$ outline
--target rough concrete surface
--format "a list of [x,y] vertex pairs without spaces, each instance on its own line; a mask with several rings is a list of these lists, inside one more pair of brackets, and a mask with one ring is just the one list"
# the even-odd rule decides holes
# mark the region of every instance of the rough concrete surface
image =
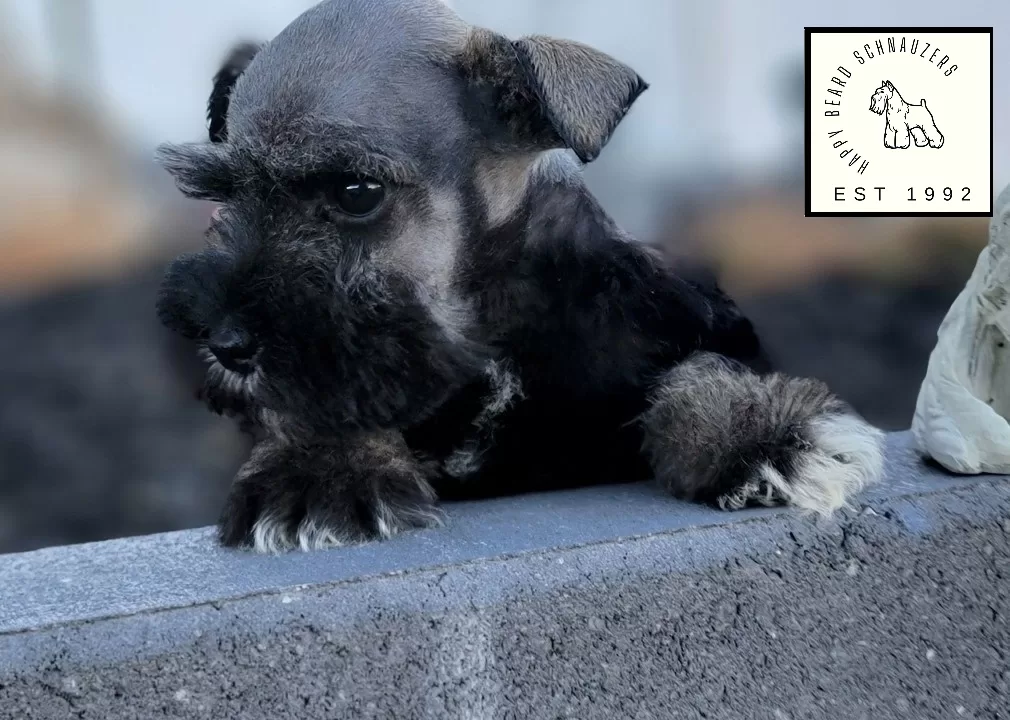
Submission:
[[219,551],[204,531],[0,556],[0,718],[249,718],[677,718],[816,719],[959,718],[1010,719],[1010,482],[1001,477],[947,478],[917,462],[902,435],[892,438],[889,482],[829,522],[782,511],[715,514],[634,489],[611,488],[453,507],[447,528],[377,544],[306,555],[262,558]]

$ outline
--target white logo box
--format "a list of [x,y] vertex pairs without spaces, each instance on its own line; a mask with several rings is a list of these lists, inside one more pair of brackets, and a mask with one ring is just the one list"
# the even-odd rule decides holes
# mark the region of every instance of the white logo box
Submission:
[[992,28],[807,28],[805,40],[806,80],[806,216],[930,216],[991,217],[993,210],[992,104],[993,89]]

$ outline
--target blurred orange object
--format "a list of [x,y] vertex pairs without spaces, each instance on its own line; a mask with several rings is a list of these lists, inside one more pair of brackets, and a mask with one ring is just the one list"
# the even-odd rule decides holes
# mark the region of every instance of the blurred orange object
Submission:
[[808,218],[804,216],[802,198],[785,195],[755,193],[730,203],[726,202],[700,216],[688,234],[691,251],[716,263],[722,283],[731,293],[747,295],[784,289],[814,281],[819,277],[840,273],[891,282],[899,282],[953,269],[952,265],[971,264],[987,240],[987,218]]
[[31,292],[97,275],[118,272],[148,250],[155,209],[111,126],[100,113],[65,98],[53,96],[35,87],[18,68],[0,36],[0,258],[0,291],[4,294]]

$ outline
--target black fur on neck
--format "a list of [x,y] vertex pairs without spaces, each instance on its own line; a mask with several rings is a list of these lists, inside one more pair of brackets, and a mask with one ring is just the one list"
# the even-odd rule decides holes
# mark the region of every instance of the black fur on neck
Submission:
[[[499,416],[493,441],[481,459],[478,483],[466,478],[445,478],[436,486],[441,498],[470,498],[598,483],[641,480],[650,474],[639,450],[643,439],[635,418],[646,409],[648,392],[666,369],[698,349],[714,350],[761,371],[769,368],[753,328],[703,268],[672,272],[668,258],[624,233],[578,178],[531,178],[520,211],[472,244],[460,280],[464,293],[474,300],[483,337],[514,368],[524,396]],[[406,434],[415,449],[443,458],[466,443],[477,415],[495,401],[494,390],[485,378],[465,388],[428,422]]]

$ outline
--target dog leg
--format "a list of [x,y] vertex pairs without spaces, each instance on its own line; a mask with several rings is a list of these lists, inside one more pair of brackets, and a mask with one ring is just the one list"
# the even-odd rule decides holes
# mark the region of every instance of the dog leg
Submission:
[[921,127],[915,127],[910,129],[910,133],[914,141],[914,144],[918,147],[923,147],[927,145],[928,141],[926,135]]
[[932,148],[937,149],[943,146],[944,141],[944,137],[935,125],[936,124],[928,125],[923,124],[923,131],[928,141],[928,143]]
[[896,133],[895,129],[891,126],[889,120],[885,126],[884,139],[884,146],[891,149],[895,148],[895,137]]
[[407,529],[440,525],[442,519],[435,505],[435,494],[429,482],[433,470],[416,459],[397,431],[358,434],[332,443],[301,446],[266,440],[257,445],[236,478],[219,525],[219,538],[226,547],[248,546],[258,552],[275,553],[296,549],[307,551],[390,536]]
[[911,146],[909,129],[906,125],[895,129],[895,134],[894,147],[898,149],[906,149]]
[[775,375],[759,376],[732,360],[710,353],[697,353],[670,371],[662,380],[652,395],[651,406],[643,415],[644,449],[656,476],[675,496],[711,503],[723,509],[737,509],[754,504],[769,505],[785,503],[826,515],[846,505],[849,498],[881,475],[883,433],[861,419],[819,381]]

